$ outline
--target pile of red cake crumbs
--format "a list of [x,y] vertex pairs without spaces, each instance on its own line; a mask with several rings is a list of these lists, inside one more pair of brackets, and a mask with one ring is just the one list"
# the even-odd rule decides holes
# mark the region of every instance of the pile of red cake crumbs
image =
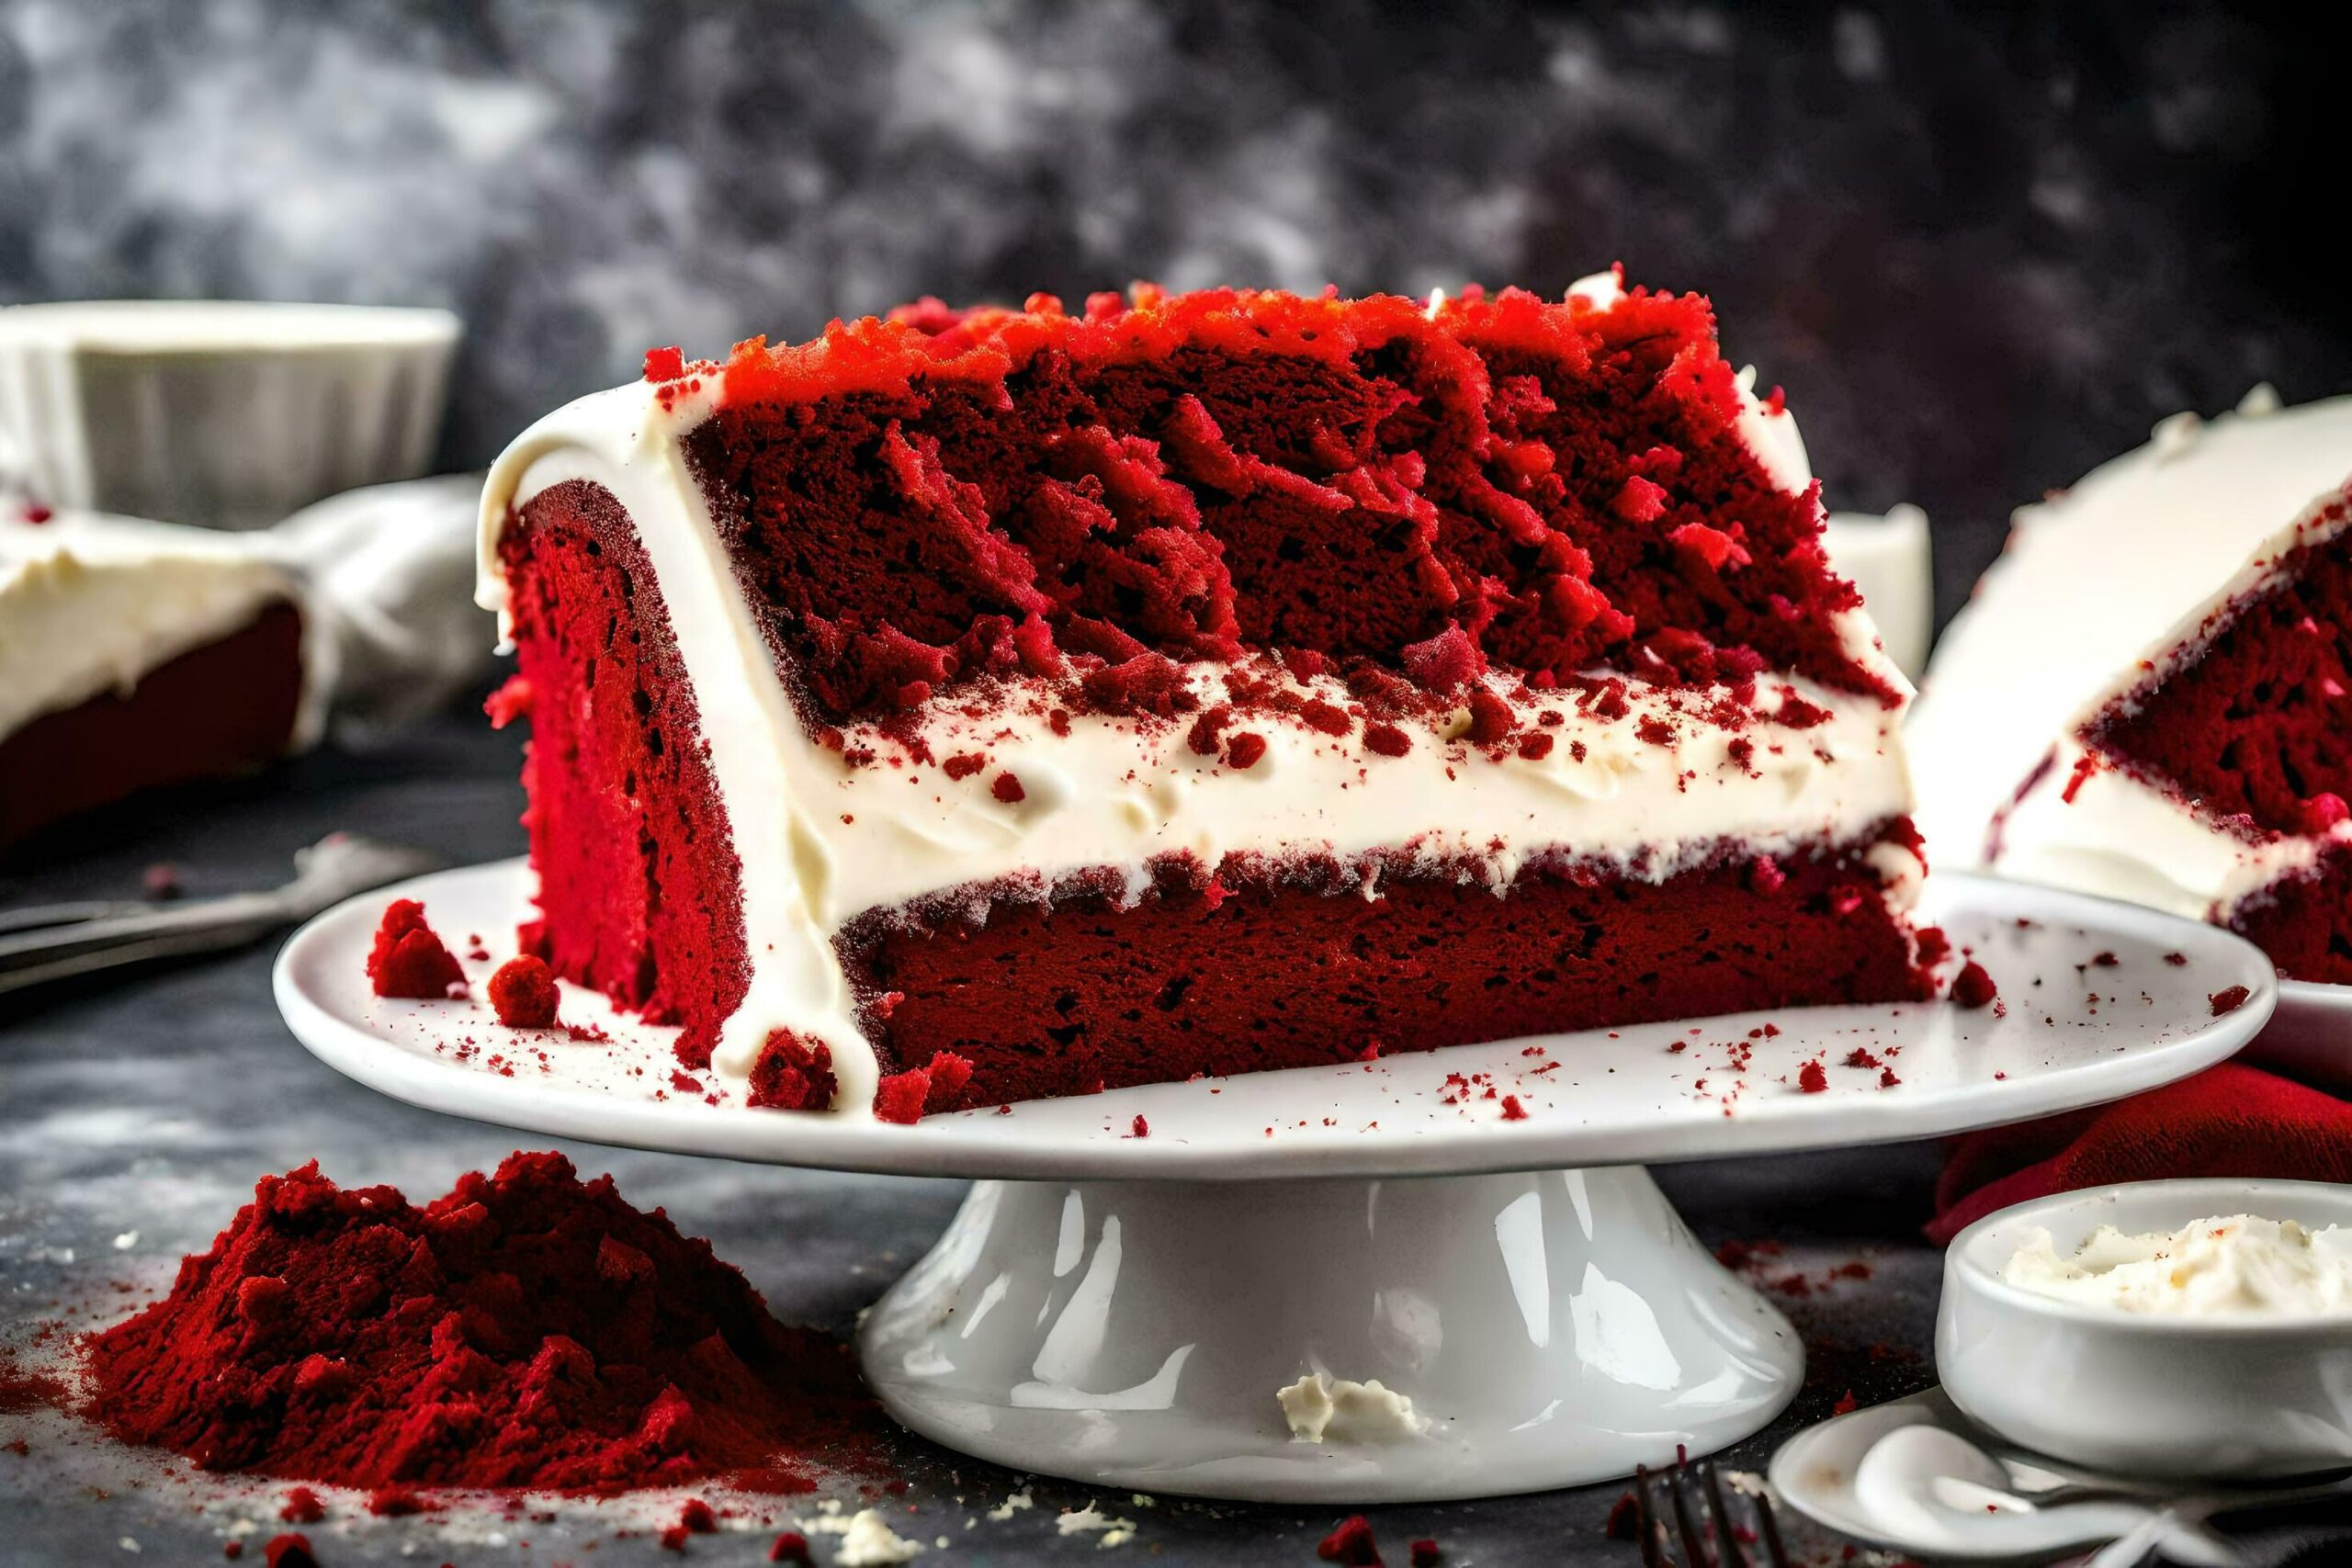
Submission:
[[[866,1466],[879,1419],[837,1341],[778,1325],[743,1277],[657,1212],[636,1211],[605,1177],[583,1184],[560,1154],[514,1154],[492,1176],[466,1175],[450,1193],[420,1209],[390,1188],[338,1189],[312,1166],[266,1179],[208,1253],[185,1259],[168,1298],[85,1341],[92,1416],[123,1441],[168,1447],[208,1469],[242,1471],[370,1490],[379,1513],[431,1506],[419,1487],[503,1487],[602,1494],[726,1476],[763,1491],[809,1491],[817,1466]],[[303,1514],[300,1489],[288,1499],[289,1521]]]

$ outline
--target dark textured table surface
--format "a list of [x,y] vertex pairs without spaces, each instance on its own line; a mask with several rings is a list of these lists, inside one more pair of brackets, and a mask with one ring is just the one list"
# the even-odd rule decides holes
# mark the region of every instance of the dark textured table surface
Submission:
[[[288,1035],[269,998],[267,948],[0,1003],[0,1340],[18,1344],[40,1323],[115,1315],[166,1284],[176,1258],[209,1243],[261,1176],[318,1158],[339,1182],[396,1184],[421,1200],[516,1147],[516,1134],[407,1108],[342,1079]],[[64,896],[138,897],[146,867],[171,863],[193,897],[277,881],[295,849],[341,827],[428,847],[459,863],[519,852],[514,742],[458,714],[368,755],[322,752],[264,780],[130,807],[40,845],[0,870],[0,906]],[[1758,1471],[1781,1437],[1825,1416],[1849,1389],[1864,1404],[1924,1386],[1939,1258],[1916,1236],[1934,1165],[1932,1149],[1910,1147],[1662,1168],[1659,1179],[1708,1244],[1771,1237],[1787,1247],[1764,1270],[1809,1347],[1808,1382],[1791,1412],[1726,1461]],[[568,1150],[584,1171],[611,1171],[634,1203],[662,1207],[744,1269],[782,1318],[839,1331],[933,1239],[958,1202],[960,1183],[845,1176],[577,1145]],[[0,1413],[0,1440],[26,1431],[30,1452],[0,1451],[0,1561],[23,1564],[216,1561],[234,1507],[207,1511],[164,1456],[125,1455],[49,1417]],[[1089,1500],[1085,1487],[1014,1476],[906,1437],[892,1456],[907,1491],[877,1499],[903,1537],[949,1540],[920,1560],[945,1564],[1088,1560],[1101,1551],[1094,1536],[1059,1534],[1055,1516]],[[677,1561],[616,1513],[486,1532],[447,1518],[372,1520],[345,1506],[308,1530],[325,1562],[620,1563]],[[1435,1536],[1451,1563],[1634,1563],[1635,1550],[1601,1533],[1618,1484],[1510,1499],[1371,1511],[1392,1563],[1413,1538]],[[1101,1502],[1138,1527],[1111,1560],[1310,1564],[1337,1512],[1199,1504],[1167,1497],[1141,1508],[1124,1494]],[[763,1562],[769,1534],[745,1532],[694,1540],[689,1557],[714,1563]],[[1035,1505],[999,1521],[986,1512],[1026,1484]],[[1869,1277],[1820,1283],[1834,1266],[1866,1261]],[[1834,1562],[1834,1544],[1815,1540],[1813,1556]]]

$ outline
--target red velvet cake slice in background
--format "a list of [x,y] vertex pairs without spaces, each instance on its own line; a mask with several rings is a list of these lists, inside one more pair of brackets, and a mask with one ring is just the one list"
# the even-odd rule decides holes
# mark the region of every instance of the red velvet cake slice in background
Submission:
[[506,615],[519,671],[493,709],[532,723],[526,784],[542,917],[526,938],[562,975],[684,1029],[679,1048],[758,1103],[885,1114],[1351,1059],[1508,1036],[1793,1004],[1920,998],[1929,987],[1903,914],[1922,870],[1898,728],[1909,691],[1819,547],[1822,510],[1790,417],[1723,361],[1704,299],[1625,289],[1606,275],[1550,303],[1516,290],[1430,303],[1224,290],[956,312],[930,303],[787,348],[747,342],[723,365],[652,354],[644,382],[578,401],[526,432],[495,467],[483,505],[482,601]]
[[0,849],[68,817],[153,787],[250,772],[296,749],[317,728],[316,682],[306,681],[306,620],[294,578],[237,538],[198,529],[86,513],[0,515]]
[[1930,827],[1955,858],[1977,848],[1998,872],[2115,897],[2229,926],[2252,938],[2291,978],[2352,982],[2352,398],[2281,411],[2267,396],[2211,423],[2185,415],[2160,427],[2155,440],[2019,516],[2008,547],[1939,646],[1911,733]]

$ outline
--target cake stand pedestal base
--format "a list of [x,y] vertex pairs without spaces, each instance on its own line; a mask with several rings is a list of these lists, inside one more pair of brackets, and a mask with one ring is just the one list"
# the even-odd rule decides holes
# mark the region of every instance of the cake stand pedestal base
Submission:
[[[1251,1182],[981,1181],[934,1248],[872,1308],[859,1333],[865,1374],[897,1420],[939,1443],[1011,1468],[1133,1490],[1286,1503],[1394,1503],[1486,1496],[1597,1482],[1727,1446],[1764,1427],[1789,1403],[1802,1380],[1803,1348],[1787,1321],[1702,1247],[1640,1167],[1436,1178]],[[1424,1430],[1295,1440],[1276,1392],[1317,1371],[1407,1394]]]

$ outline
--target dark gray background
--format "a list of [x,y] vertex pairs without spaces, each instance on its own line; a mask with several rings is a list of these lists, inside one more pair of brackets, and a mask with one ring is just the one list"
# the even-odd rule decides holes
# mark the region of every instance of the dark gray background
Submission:
[[1996,548],[2009,507],[2073,479],[2183,406],[2214,412],[2265,378],[2294,402],[2352,388],[2352,321],[2325,230],[2344,202],[2343,19],[2275,27],[2222,6],[1723,7],[1197,4],[1178,0],[914,5],[905,0],[514,0],[321,5],[312,0],[0,0],[0,300],[88,296],[225,295],[450,304],[473,326],[444,457],[478,465],[534,415],[630,374],[654,344],[714,354],[752,332],[794,337],[925,292],[964,301],[1159,282],[1419,291],[1475,279],[1547,291],[1621,258],[1636,279],[1713,296],[1731,353],[1787,387],[1834,507],[1922,502],[1938,523],[1946,612]]

